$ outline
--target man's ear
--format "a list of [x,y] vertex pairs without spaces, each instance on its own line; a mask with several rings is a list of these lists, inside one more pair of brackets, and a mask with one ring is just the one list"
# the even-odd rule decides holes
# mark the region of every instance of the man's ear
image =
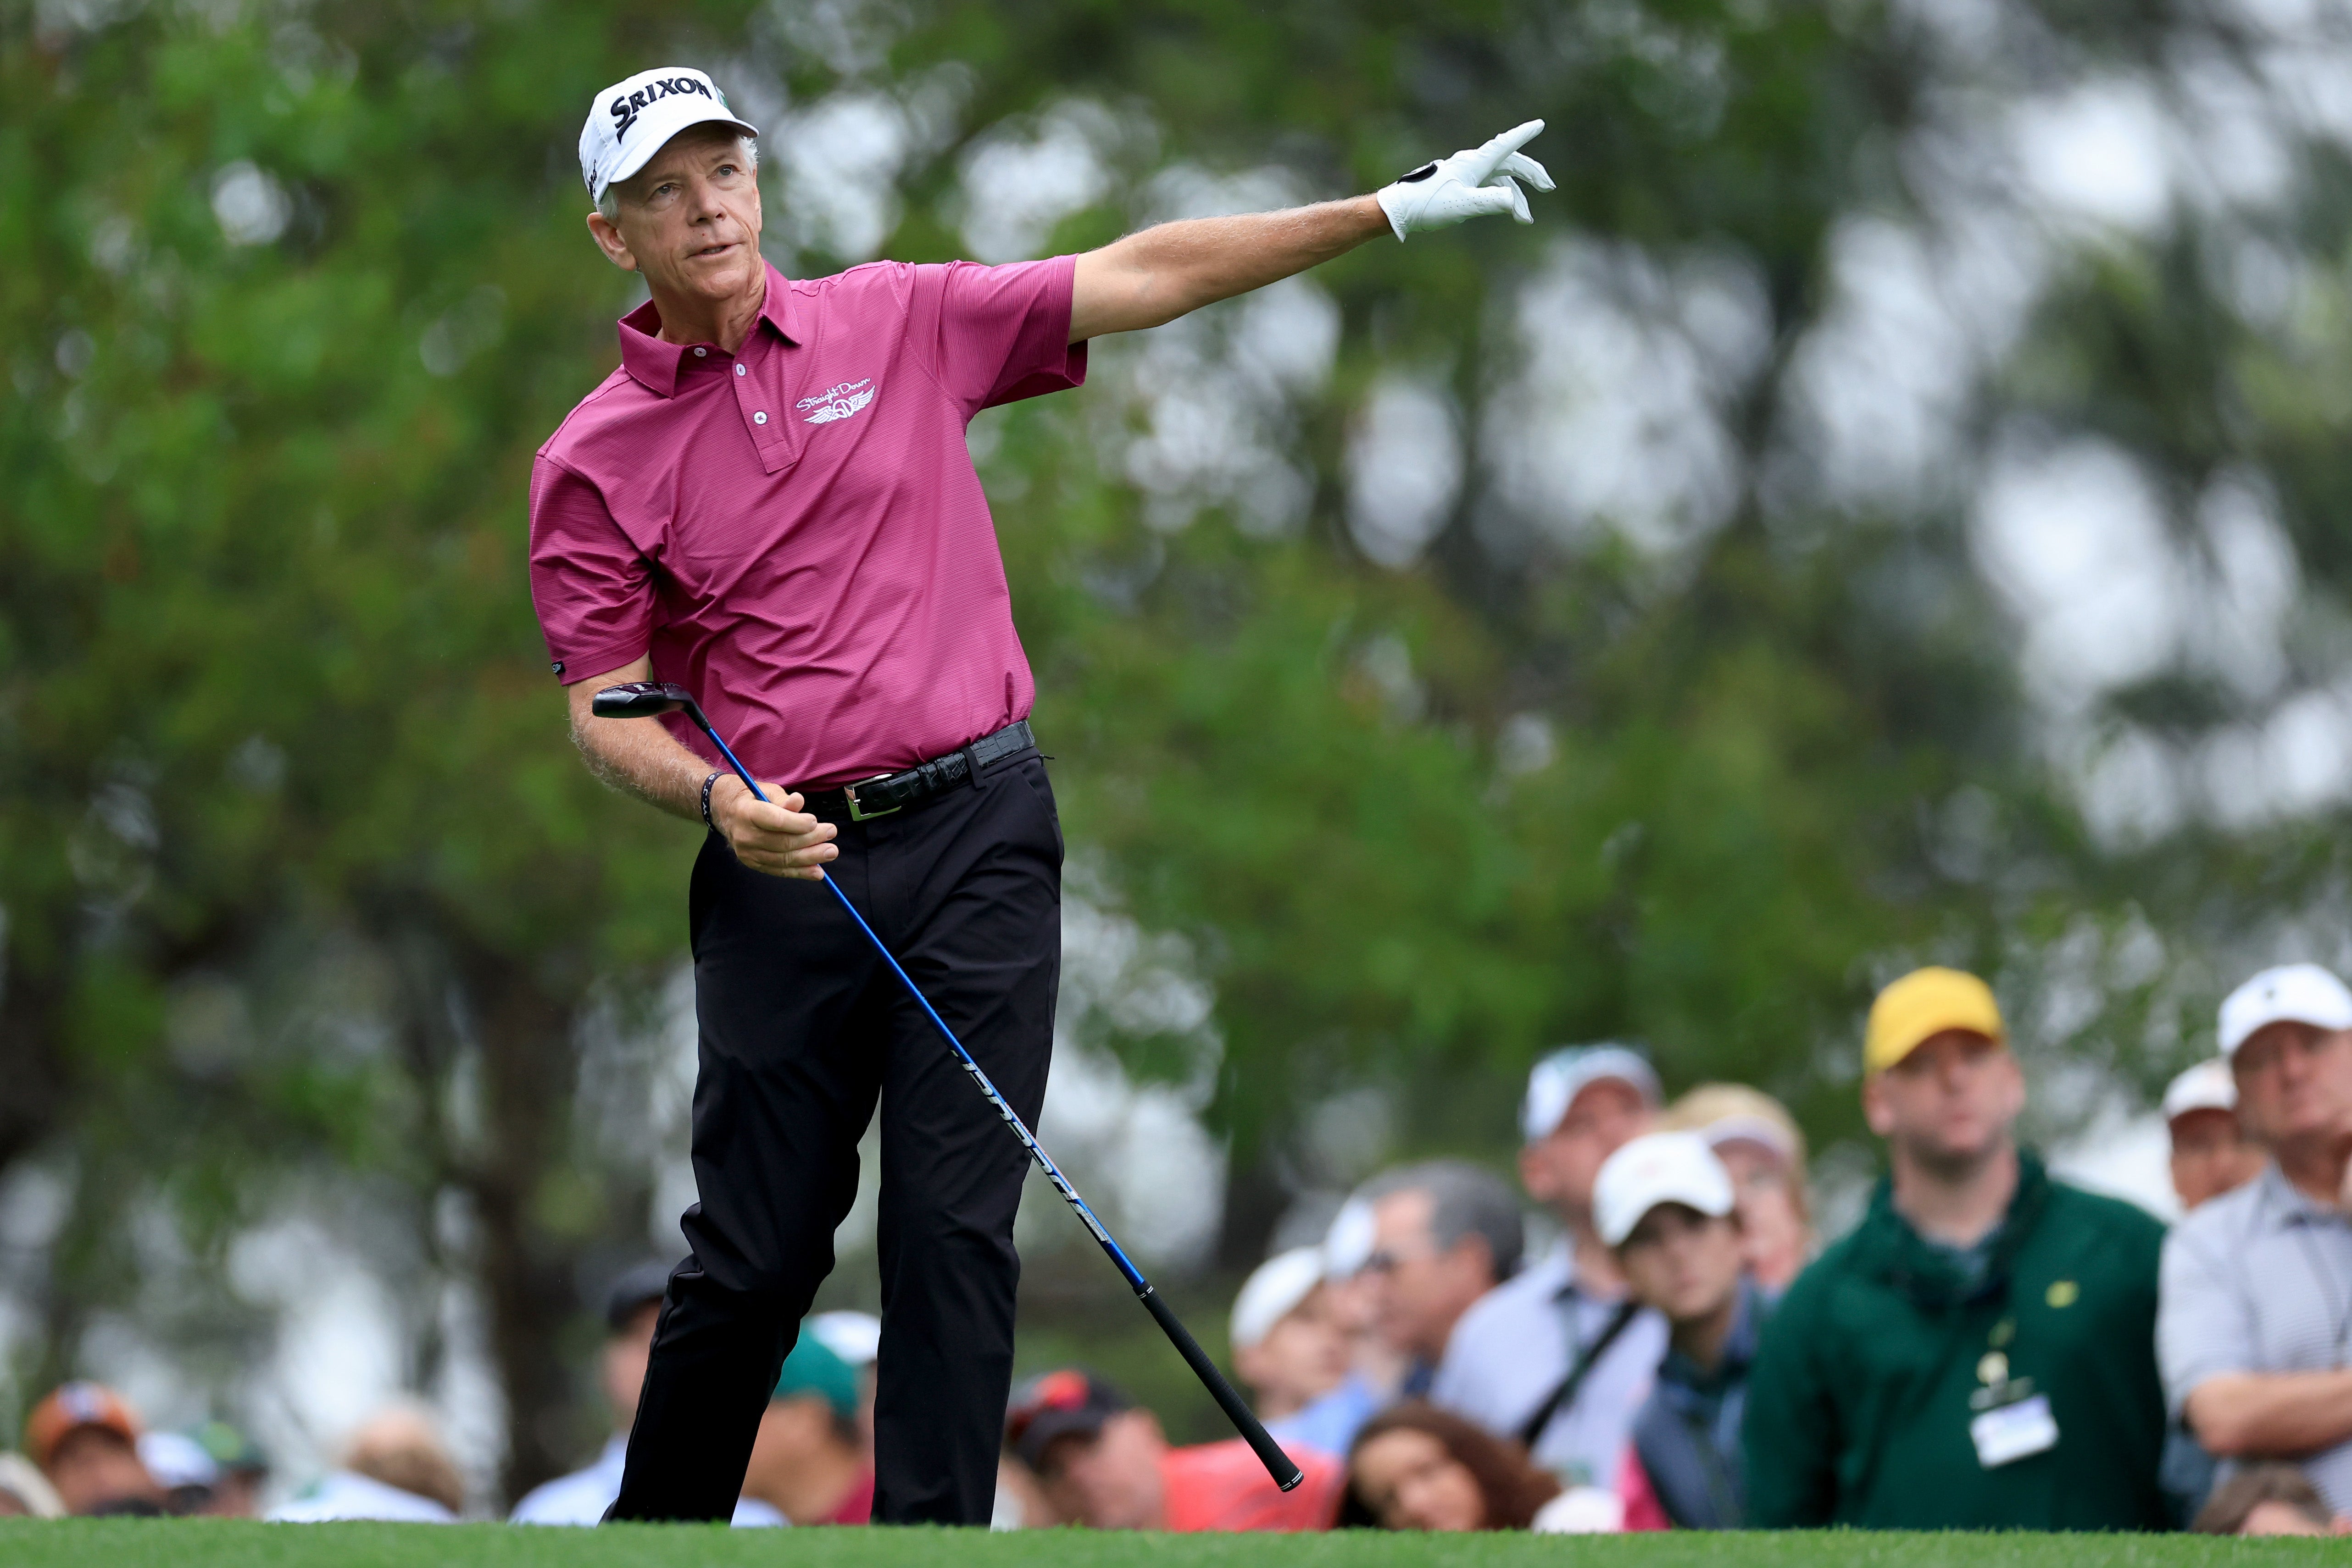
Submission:
[[1542,1141],[1523,1144],[1517,1154],[1517,1167],[1523,1189],[1537,1202],[1549,1204],[1554,1196],[1554,1184],[1551,1181],[1549,1163],[1545,1157]]
[[1882,1091],[1882,1074],[1873,1073],[1864,1078],[1862,1088],[1862,1102],[1866,1123],[1873,1133],[1882,1139],[1890,1136],[1894,1127],[1893,1110],[1886,1103]]
[[1465,1265],[1487,1281],[1486,1289],[1491,1289],[1499,1279],[1493,1248],[1485,1237],[1474,1231],[1464,1235],[1449,1251],[1448,1258],[1463,1259]]
[[2012,1121],[2021,1115],[2025,1107],[2028,1092],[2022,1068],[2012,1051],[2003,1050],[2006,1065],[2004,1089],[2005,1118]]
[[600,212],[592,211],[586,217],[587,226],[596,244],[612,264],[625,271],[637,271],[637,264],[626,242],[616,226]]

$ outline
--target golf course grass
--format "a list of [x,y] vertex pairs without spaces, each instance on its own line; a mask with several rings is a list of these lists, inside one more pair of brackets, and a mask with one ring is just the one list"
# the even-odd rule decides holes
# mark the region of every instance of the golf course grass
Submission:
[[893,1568],[898,1564],[951,1564],[953,1568],[1088,1568],[1112,1564],[1174,1568],[1412,1568],[1423,1564],[1523,1568],[1570,1562],[1628,1568],[1914,1568],[1997,1563],[2029,1568],[2161,1568],[2220,1563],[2342,1563],[2352,1546],[2341,1538],[2246,1541],[2189,1536],[2095,1536],[1859,1533],[1660,1534],[1624,1537],[1423,1536],[1357,1531],[1322,1535],[1139,1535],[1064,1531],[1006,1534],[920,1530],[824,1529],[731,1531],[720,1527],[617,1527],[596,1530],[374,1524],[263,1525],[244,1522],[110,1520],[38,1523],[0,1520],[0,1563],[11,1568],[729,1568],[737,1564],[791,1564],[794,1568]]

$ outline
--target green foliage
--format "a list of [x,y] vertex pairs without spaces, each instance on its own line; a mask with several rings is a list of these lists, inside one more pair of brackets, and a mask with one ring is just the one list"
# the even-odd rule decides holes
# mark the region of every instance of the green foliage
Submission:
[[[2138,855],[2092,843],[2047,772],[2008,625],[1969,558],[1963,497],[1873,510],[1768,500],[1794,353],[1823,319],[1839,226],[1911,203],[1899,151],[1936,68],[1925,35],[1881,5],[1644,4],[1016,0],[951,5],[327,4],[302,6],[16,6],[0,20],[0,730],[1,1168],[39,1161],[69,1189],[71,1219],[43,1275],[36,1377],[73,1364],[81,1324],[140,1289],[130,1216],[161,1205],[188,1242],[188,1296],[238,1335],[222,1249],[288,1196],[347,1180],[401,1194],[425,1259],[482,1285],[525,1452],[509,1481],[545,1473],[572,1398],[556,1349],[583,1261],[636,1243],[646,1183],[572,1117],[577,1041],[592,1021],[641,1021],[681,952],[688,829],[602,791],[572,755],[529,605],[524,495],[532,450],[614,361],[610,322],[632,297],[583,235],[572,118],[595,88],[661,58],[691,58],[793,110],[843,91],[941,91],[943,132],[908,153],[886,254],[925,260],[961,250],[962,155],[1055,105],[1091,101],[1124,127],[1105,192],[1051,231],[1067,247],[1120,233],[1166,169],[1275,170],[1302,193],[1339,195],[1535,115],[1561,188],[1537,217],[1363,249],[1318,275],[1341,325],[1328,380],[1292,388],[1280,442],[1311,494],[1298,525],[1269,531],[1220,501],[1148,495],[1119,465],[1141,415],[1112,401],[1138,351],[1099,344],[1096,389],[990,415],[976,428],[1083,889],[1200,955],[1223,1047],[1207,1114],[1234,1152],[1227,1260],[1255,1256],[1315,1104],[1366,1085],[1391,1096],[1404,1144],[1501,1156],[1525,1064],[1564,1038],[1647,1038],[1673,1084],[1738,1077],[1783,1094],[1824,1142],[1857,1133],[1849,1064],[1872,985],[1916,956],[1980,964],[2021,994],[2096,975],[2093,1005],[2042,1045],[2149,1081],[2203,1049],[2192,1020],[2214,987],[2182,948],[2344,884],[2343,850],[2308,829],[2182,836]],[[1729,260],[1762,300],[1762,362],[1724,408],[1739,496],[1721,528],[1662,555],[1609,535],[1566,542],[1516,516],[1482,472],[1495,394],[1528,356],[1510,311],[1570,237]],[[2231,463],[2267,473],[2328,605],[2347,574],[2342,169],[2327,164],[2310,207],[2315,277],[2286,331],[2235,321],[2190,238],[2088,254],[1988,400],[2144,452],[2185,495]],[[1350,540],[1345,455],[1370,390],[1395,369],[1423,373],[1457,405],[1471,478],[1420,565],[1376,566]],[[2118,698],[2115,714],[2194,734],[2244,703],[2180,679]],[[1139,1076],[1189,1079],[1193,1046],[1139,1028],[1109,1041]],[[2297,632],[2298,671],[2316,679],[2343,658],[2342,618],[2322,605]],[[488,1226],[475,1254],[442,1255],[429,1216],[454,1192]],[[2045,24],[2103,48],[2129,30],[2097,8],[2048,5]],[[782,129],[769,149],[772,235],[802,207]]]

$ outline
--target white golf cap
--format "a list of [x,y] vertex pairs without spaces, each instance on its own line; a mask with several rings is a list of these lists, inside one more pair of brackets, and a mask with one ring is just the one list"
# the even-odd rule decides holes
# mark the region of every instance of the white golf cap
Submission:
[[193,1437],[176,1431],[154,1430],[142,1433],[135,1445],[139,1460],[157,1483],[167,1489],[215,1486],[220,1479],[220,1466],[211,1454]]
[[864,1311],[843,1310],[814,1314],[808,1321],[808,1328],[824,1348],[853,1368],[865,1366],[877,1361],[882,1327],[880,1319]]
[[1540,1059],[1531,1071],[1522,1108],[1522,1130],[1525,1142],[1536,1142],[1556,1131],[1577,1097],[1587,1086],[1604,1079],[1623,1082],[1633,1089],[1654,1109],[1663,1100],[1659,1080],[1645,1055],[1636,1047],[1611,1043],[1559,1048]]
[[1234,1300],[1230,1321],[1230,1345],[1235,1350],[1245,1350],[1261,1342],[1276,1325],[1302,1304],[1325,1279],[1323,1248],[1310,1245],[1282,1252],[1259,1266],[1247,1279]]
[[637,173],[669,140],[689,126],[708,122],[729,124],[755,138],[758,129],[730,112],[722,92],[706,73],[690,68],[670,67],[644,71],[603,90],[593,100],[578,144],[581,168],[592,202],[600,200],[607,187]]
[[1601,1241],[1612,1248],[1620,1246],[1650,1211],[1663,1203],[1677,1203],[1713,1218],[1731,1214],[1736,1197],[1728,1172],[1700,1133],[1686,1131],[1648,1133],[1626,1143],[1603,1162],[1595,1182],[1593,1199],[1594,1223]]
[[1360,1272],[1370,1259],[1376,1244],[1376,1219],[1371,1203],[1360,1196],[1350,1196],[1333,1217],[1322,1246],[1326,1278],[1347,1280]]
[[2236,1097],[2233,1075],[2227,1059],[2216,1058],[2199,1062],[2178,1075],[2168,1087],[2161,1100],[2161,1113],[2168,1123],[2189,1112],[2204,1110],[2235,1111]]
[[2219,1013],[2219,1046],[2224,1058],[2230,1058],[2253,1034],[2273,1022],[2298,1022],[2330,1030],[2352,1029],[2352,993],[2336,974],[2315,963],[2294,963],[2264,970],[2242,984],[2222,1002]]

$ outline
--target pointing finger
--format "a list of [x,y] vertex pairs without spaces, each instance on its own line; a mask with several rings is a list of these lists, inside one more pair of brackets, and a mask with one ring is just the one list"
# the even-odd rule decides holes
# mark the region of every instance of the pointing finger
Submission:
[[1556,188],[1554,181],[1541,163],[1523,153],[1514,153],[1505,158],[1499,166],[1500,172],[1523,180],[1538,191],[1549,192]]
[[1507,155],[1515,153],[1544,129],[1545,123],[1542,120],[1532,120],[1497,135],[1480,146],[1475,154],[1488,173],[1500,164]]

